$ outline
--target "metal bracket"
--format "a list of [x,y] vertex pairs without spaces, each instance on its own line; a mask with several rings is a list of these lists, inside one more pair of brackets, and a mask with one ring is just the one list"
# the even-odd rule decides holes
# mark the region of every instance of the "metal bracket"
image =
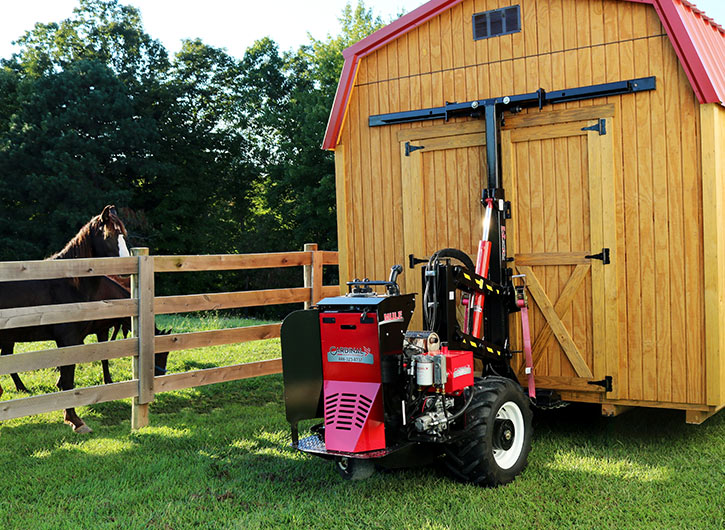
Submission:
[[405,156],[410,156],[410,152],[411,153],[415,151],[425,149],[425,147],[423,146],[414,146],[409,143],[411,142],[406,142],[405,145]]
[[409,254],[408,258],[409,260],[409,267],[410,269],[414,269],[416,265],[426,263],[428,263],[429,259],[425,259],[417,258],[413,254]]
[[585,258],[588,259],[595,259],[603,261],[603,265],[607,265],[611,263],[610,260],[610,248],[603,248],[601,253],[592,255],[586,255]]
[[480,359],[495,360],[510,359],[512,355],[511,351],[494,343],[478,339],[462,331],[456,325],[455,335],[456,341],[465,349],[473,351],[475,357]]
[[598,132],[600,136],[607,135],[606,124],[606,119],[599,119],[597,124],[589,127],[585,127],[580,130],[585,131],[594,131]]
[[612,376],[605,376],[604,380],[594,381],[588,381],[587,384],[591,385],[600,386],[604,388],[606,392],[611,392],[613,389],[613,385],[612,387],[613,380]]

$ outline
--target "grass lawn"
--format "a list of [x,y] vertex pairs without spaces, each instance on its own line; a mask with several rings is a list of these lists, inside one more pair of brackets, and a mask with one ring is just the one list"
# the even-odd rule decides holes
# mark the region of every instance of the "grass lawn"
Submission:
[[[289,433],[284,414],[281,376],[266,377],[160,394],[151,406],[151,426],[133,434],[130,430],[130,400],[84,407],[78,412],[95,431],[89,435],[76,435],[63,424],[60,411],[0,423],[0,529],[79,528],[387,528],[433,529],[494,528],[725,528],[725,411],[700,426],[686,426],[683,412],[638,409],[612,420],[599,417],[597,407],[577,406],[535,415],[535,435],[528,468],[511,485],[491,490],[453,483],[436,467],[381,473],[364,482],[343,482],[329,462],[299,454],[289,448]],[[168,369],[172,372],[278,357],[278,339],[170,354]],[[210,319],[158,317],[158,326],[183,331],[250,324],[220,317]],[[56,374],[50,369],[22,376],[34,394],[54,390]],[[78,367],[77,380],[82,386],[101,383],[100,363]],[[111,371],[117,381],[130,378],[130,360],[111,361]],[[1,400],[19,397],[9,376],[0,376],[5,392]],[[26,350],[39,349],[36,345],[23,345]]]

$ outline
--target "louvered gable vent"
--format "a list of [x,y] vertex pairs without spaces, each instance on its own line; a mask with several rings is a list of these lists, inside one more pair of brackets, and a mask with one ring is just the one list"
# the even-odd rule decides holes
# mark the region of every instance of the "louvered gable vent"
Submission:
[[503,8],[479,13],[473,15],[473,36],[474,40],[484,39],[514,33],[521,31],[520,5]]

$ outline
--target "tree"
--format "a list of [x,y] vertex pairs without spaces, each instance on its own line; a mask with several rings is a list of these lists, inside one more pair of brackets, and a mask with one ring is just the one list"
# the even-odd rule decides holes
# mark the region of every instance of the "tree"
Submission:
[[300,54],[306,58],[312,67],[311,74],[325,95],[331,98],[330,105],[334,96],[343,65],[343,53],[344,49],[363,39],[384,26],[385,23],[380,16],[376,16],[372,9],[366,8],[364,2],[360,0],[354,8],[348,1],[338,19],[341,25],[341,33],[334,37],[329,35],[323,40],[318,40],[309,35],[310,45],[300,48]]
[[12,58],[28,76],[41,77],[67,68],[79,60],[96,60],[108,66],[121,80],[128,87],[136,85],[141,86],[148,81],[157,82],[163,79],[169,65],[167,52],[159,41],[151,38],[143,29],[140,12],[134,7],[120,4],[117,0],[80,0],[79,5],[73,12],[73,16],[59,23],[37,23],[33,29],[25,33],[17,42],[22,50]]
[[55,250],[93,213],[97,213],[107,203],[127,203],[131,194],[125,183],[145,154],[145,144],[153,132],[146,130],[135,114],[132,103],[123,85],[107,67],[95,61],[78,61],[63,71],[35,79],[15,80],[17,87],[14,111],[5,123],[0,151],[0,201],[4,214],[0,219],[0,259],[17,258],[12,254],[22,248],[27,258],[41,258]]
[[259,101],[267,102],[263,111],[259,111],[258,123],[273,129],[275,142],[267,157],[267,162],[263,169],[263,185],[266,208],[259,221],[264,230],[275,235],[274,240],[287,248],[300,248],[305,242],[316,241],[323,248],[337,248],[334,161],[331,154],[320,149],[343,64],[342,50],[383,26],[383,21],[360,1],[354,9],[348,2],[339,19],[343,30],[340,35],[320,40],[311,39],[311,44],[300,48],[298,52],[280,57],[275,47],[258,46],[250,50],[255,60],[247,63],[264,65],[268,70],[271,64],[284,72],[284,82],[276,81],[272,83],[261,68],[244,70],[258,72],[256,85],[262,93],[266,87],[271,87],[272,92],[263,94]]

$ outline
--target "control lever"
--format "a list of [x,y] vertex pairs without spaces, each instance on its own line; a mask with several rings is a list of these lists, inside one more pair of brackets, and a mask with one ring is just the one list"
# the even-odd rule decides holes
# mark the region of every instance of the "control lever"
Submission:
[[400,295],[400,289],[397,283],[397,278],[401,272],[402,273],[403,269],[402,265],[396,263],[391,269],[390,275],[386,289],[389,295]]

